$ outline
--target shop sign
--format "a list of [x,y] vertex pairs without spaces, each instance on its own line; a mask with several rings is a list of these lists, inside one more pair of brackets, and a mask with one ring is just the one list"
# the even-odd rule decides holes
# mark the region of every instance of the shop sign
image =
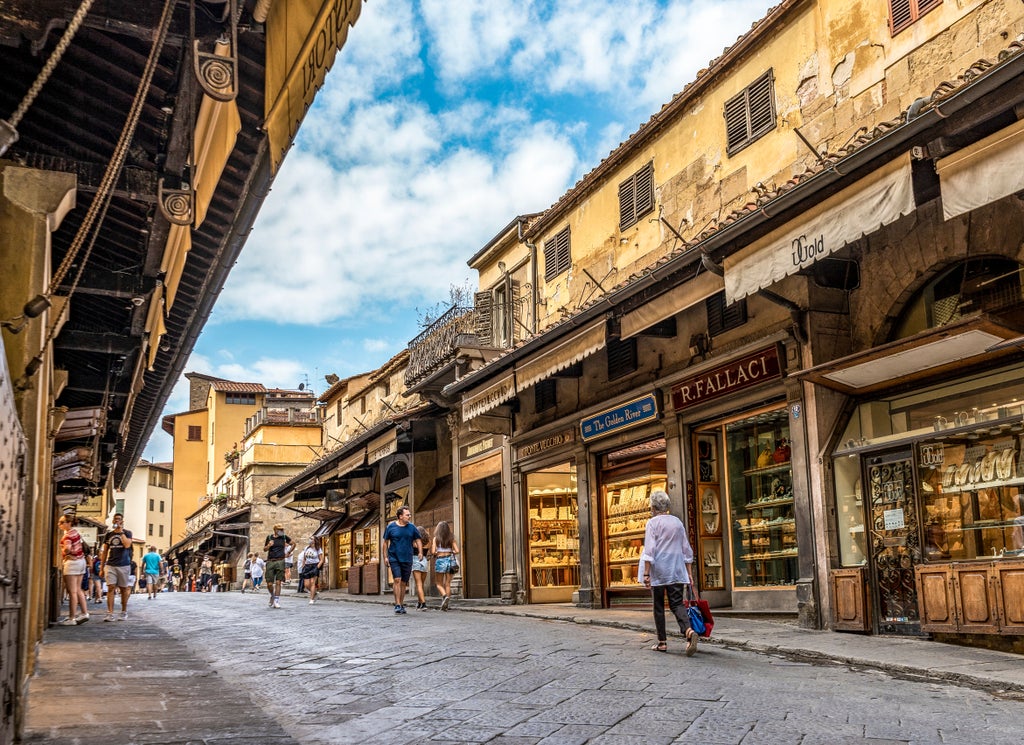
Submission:
[[367,462],[371,464],[376,462],[388,456],[396,454],[398,450],[397,433],[394,431],[390,431],[368,444],[367,451]]
[[574,430],[567,430],[526,445],[520,446],[517,450],[517,459],[523,459],[531,457],[540,453],[546,450],[553,449],[572,442],[574,438]]
[[683,381],[672,388],[673,402],[675,409],[679,411],[744,389],[782,376],[782,371],[778,346],[774,345]]
[[461,455],[460,460],[465,461],[495,448],[498,444],[495,436],[489,436],[461,448]]
[[905,518],[903,508],[897,508],[883,511],[883,522],[885,530],[897,530],[905,527]]
[[582,420],[580,424],[582,439],[586,441],[617,432],[657,419],[659,413],[656,395],[652,393]]

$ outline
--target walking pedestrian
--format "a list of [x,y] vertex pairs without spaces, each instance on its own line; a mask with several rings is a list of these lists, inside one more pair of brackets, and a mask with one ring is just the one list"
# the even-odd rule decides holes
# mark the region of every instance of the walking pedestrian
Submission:
[[411,512],[410,507],[402,505],[397,511],[396,519],[387,525],[382,540],[383,546],[382,555],[386,556],[391,569],[393,590],[396,614],[405,614],[404,599],[412,571],[413,556],[422,552],[422,546],[416,526],[410,522]]
[[206,555],[203,560],[200,567],[199,578],[200,591],[208,593],[213,573],[212,557]]
[[101,550],[101,566],[108,589],[107,594],[107,614],[103,621],[109,622],[114,621],[114,605],[116,591],[119,591],[121,599],[121,614],[118,620],[126,621],[128,617],[127,608],[134,581],[130,576],[132,562],[132,532],[123,526],[124,519],[122,513],[115,513],[113,520],[113,528],[106,533]]
[[264,548],[267,553],[267,559],[265,569],[265,575],[270,596],[269,607],[280,608],[279,602],[282,583],[286,578],[285,562],[291,555],[294,549],[294,541],[284,533],[283,525],[276,523],[273,527],[273,534],[266,538]]
[[318,580],[324,560],[324,553],[318,544],[318,538],[310,537],[307,547],[303,551],[299,559],[302,565],[300,577],[304,581],[310,597],[309,604],[315,605],[318,588]]
[[417,598],[417,609],[425,611],[427,607],[425,600],[425,586],[428,570],[430,540],[426,529],[421,526],[416,526],[420,538],[421,550],[413,557],[412,572]]
[[254,592],[259,591],[263,581],[265,569],[265,562],[255,551],[252,555],[252,561],[250,565],[250,570],[252,577],[252,583]]
[[172,584],[174,591],[184,591],[182,587],[183,577],[183,573],[181,565],[177,558],[174,560],[170,570],[172,580]]
[[147,599],[155,599],[159,590],[162,560],[155,546],[150,546],[143,558],[143,571],[146,581]]
[[287,554],[284,560],[284,581],[291,581],[294,565],[294,556],[291,554]]
[[442,597],[441,610],[447,611],[450,604],[452,575],[457,571],[457,556],[460,551],[448,521],[440,521],[435,529],[431,547],[431,553],[435,558],[435,585]]
[[658,641],[651,649],[661,652],[667,652],[667,639],[664,608],[667,595],[670,610],[676,618],[681,632],[687,640],[685,655],[690,657],[696,652],[698,636],[691,627],[687,610],[684,604],[686,586],[691,583],[693,552],[683,523],[673,515],[669,514],[670,498],[664,490],[654,490],[650,497],[651,518],[647,521],[641,565],[644,585],[652,589],[654,618]]
[[248,553],[243,566],[244,575],[241,587],[241,593],[244,595],[247,585],[251,587],[252,579],[251,569],[253,553]]
[[83,540],[76,527],[76,518],[71,515],[63,515],[58,521],[58,527],[63,531],[59,543],[62,560],[62,574],[69,599],[69,616],[60,624],[66,626],[74,626],[88,621],[90,617],[85,593],[82,588],[82,580],[86,570],[86,558]]

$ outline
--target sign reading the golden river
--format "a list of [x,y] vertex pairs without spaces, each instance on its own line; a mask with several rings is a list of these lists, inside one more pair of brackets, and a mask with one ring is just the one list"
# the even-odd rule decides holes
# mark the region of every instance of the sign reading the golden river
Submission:
[[317,92],[322,86],[327,72],[333,64],[337,52],[346,42],[349,27],[355,23],[360,13],[363,0],[288,0],[273,3],[267,22],[267,44],[265,89],[266,111],[264,127],[269,137],[272,169],[276,172]]

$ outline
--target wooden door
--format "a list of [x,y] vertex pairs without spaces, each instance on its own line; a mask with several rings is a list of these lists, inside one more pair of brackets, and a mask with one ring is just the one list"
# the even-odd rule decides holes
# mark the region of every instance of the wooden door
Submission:
[[1024,562],[1015,561],[1011,562],[1000,561],[995,563],[992,568],[993,578],[993,586],[999,610],[1000,622],[1000,634],[1024,634]]

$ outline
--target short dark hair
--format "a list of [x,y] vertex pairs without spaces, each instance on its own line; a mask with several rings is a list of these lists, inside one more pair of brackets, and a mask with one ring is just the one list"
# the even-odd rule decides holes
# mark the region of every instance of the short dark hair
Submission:
[[402,505],[397,509],[396,513],[396,517],[401,516],[401,514],[405,511],[409,511],[411,514],[411,508],[407,505]]

